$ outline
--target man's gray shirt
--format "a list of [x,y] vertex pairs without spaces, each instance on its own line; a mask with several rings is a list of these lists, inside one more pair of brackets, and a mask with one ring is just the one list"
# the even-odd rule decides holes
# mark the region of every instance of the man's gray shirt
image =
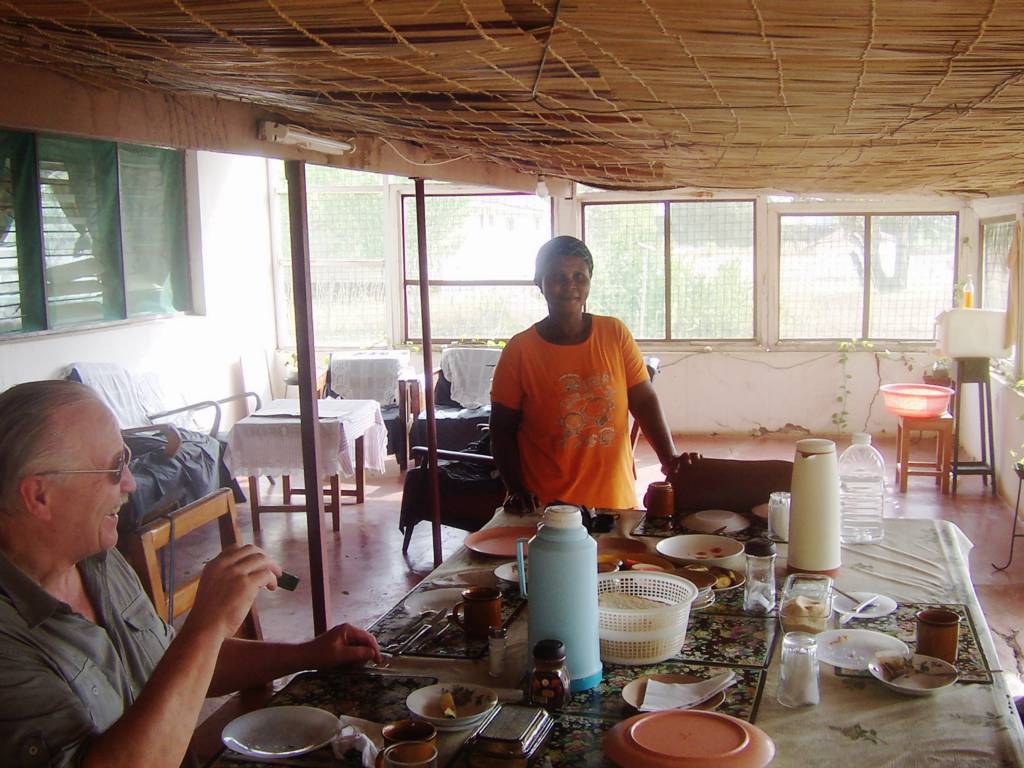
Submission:
[[108,729],[136,699],[172,639],[173,632],[156,613],[133,570],[116,549],[82,560],[78,565],[86,591],[96,611],[98,625],[91,622],[46,592],[0,553],[0,752],[4,766],[79,766],[92,737]]

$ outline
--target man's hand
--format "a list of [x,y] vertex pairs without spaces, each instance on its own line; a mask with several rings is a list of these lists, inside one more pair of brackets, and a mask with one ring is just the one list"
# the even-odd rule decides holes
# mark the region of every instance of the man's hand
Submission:
[[316,668],[328,668],[336,666],[351,666],[362,665],[370,661],[380,664],[381,658],[379,646],[375,638],[364,630],[346,623],[334,627],[310,641],[307,645],[309,656],[309,666]]
[[225,639],[233,637],[252,605],[260,588],[276,589],[277,579],[282,569],[260,549],[250,544],[228,547],[204,567],[198,587],[195,601],[187,620],[187,625],[200,629],[213,627]]

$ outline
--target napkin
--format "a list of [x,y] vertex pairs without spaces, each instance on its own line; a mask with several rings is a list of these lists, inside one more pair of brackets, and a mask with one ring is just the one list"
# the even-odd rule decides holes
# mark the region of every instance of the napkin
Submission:
[[648,712],[672,709],[684,709],[696,706],[735,683],[735,672],[729,671],[696,683],[665,683],[648,678],[644,698],[639,709],[643,712]]
[[348,751],[355,749],[361,751],[363,768],[374,768],[377,754],[383,743],[382,728],[380,724],[359,718],[343,715],[338,717],[342,729],[332,742],[332,748],[335,758],[342,759]]

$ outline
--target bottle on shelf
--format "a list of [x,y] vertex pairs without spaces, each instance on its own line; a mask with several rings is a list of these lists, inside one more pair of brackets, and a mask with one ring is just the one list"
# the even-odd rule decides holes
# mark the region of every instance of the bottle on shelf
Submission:
[[883,457],[871,444],[870,434],[856,432],[852,437],[852,443],[840,456],[838,464],[840,483],[841,542],[848,544],[879,542],[883,537],[883,515],[885,500],[885,466]]
[[974,298],[975,288],[973,278],[971,274],[968,274],[967,279],[964,284],[962,290],[962,308],[974,308]]

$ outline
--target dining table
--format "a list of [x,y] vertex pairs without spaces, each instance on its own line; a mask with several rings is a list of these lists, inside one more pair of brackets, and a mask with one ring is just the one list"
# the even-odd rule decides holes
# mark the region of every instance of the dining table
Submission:
[[[833,579],[844,592],[868,592],[892,597],[898,607],[886,616],[853,619],[844,627],[879,631],[915,646],[915,612],[938,605],[961,615],[957,683],[930,696],[908,697],[887,689],[865,671],[848,671],[819,661],[820,704],[789,709],[778,702],[781,635],[776,607],[768,616],[745,613],[742,588],[719,593],[713,605],[690,613],[685,641],[679,652],[664,662],[642,666],[604,664],[603,680],[595,689],[574,694],[566,707],[553,713],[555,725],[535,766],[614,766],[601,749],[610,727],[637,712],[622,699],[622,688],[637,677],[657,673],[681,673],[706,678],[730,669],[737,676],[717,711],[754,723],[776,743],[774,766],[1024,766],[1024,732],[997,658],[990,631],[969,577],[968,557],[972,544],[955,524],[940,520],[886,518],[881,542],[842,547],[842,565]],[[528,670],[527,636],[528,608],[516,585],[497,578],[493,571],[511,558],[485,555],[462,546],[368,628],[384,646],[406,630],[420,608],[457,602],[461,588],[474,585],[498,586],[503,593],[502,621],[509,631],[504,665],[498,677],[488,675],[487,642],[468,640],[456,624],[388,659],[384,668],[310,671],[297,676],[272,699],[270,706],[303,704],[378,723],[410,717],[404,699],[414,690],[434,682],[481,684],[495,689],[500,701],[518,701]],[[658,540],[680,532],[662,519],[647,519],[642,510],[615,510],[613,530],[596,535],[599,551],[654,554]],[[439,766],[469,766],[466,742],[473,730],[438,734]],[[288,761],[297,766],[361,765],[354,751],[336,759],[328,747]],[[492,543],[502,527],[533,528],[540,518],[508,515],[500,507],[486,528]],[[728,535],[742,540],[765,535],[764,520],[751,515],[749,529]],[[217,766],[256,766],[240,755],[225,751],[214,761]],[[786,542],[777,543],[776,574],[780,584],[786,573]]]

